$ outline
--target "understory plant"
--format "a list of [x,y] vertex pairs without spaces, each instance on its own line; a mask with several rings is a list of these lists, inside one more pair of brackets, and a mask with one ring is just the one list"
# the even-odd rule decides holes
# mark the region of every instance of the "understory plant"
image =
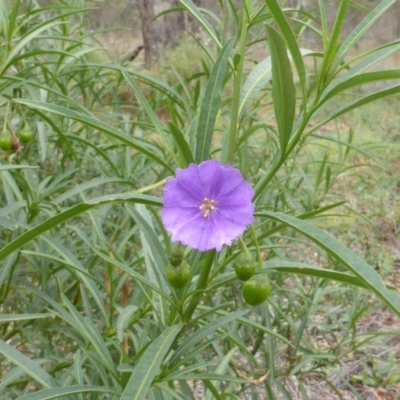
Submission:
[[[320,129],[334,124],[339,117],[364,105],[400,93],[400,70],[376,68],[377,63],[400,49],[400,39],[357,54],[357,46],[373,25],[396,1],[384,0],[371,10],[363,8],[359,23],[346,35],[344,27],[352,1],[338,1],[334,22],[327,22],[326,2],[319,0],[315,9],[290,8],[275,0],[242,0],[238,8],[231,0],[220,0],[220,14],[198,7],[190,0],[178,0],[182,10],[198,23],[203,34],[196,41],[202,71],[189,76],[176,75],[173,86],[145,71],[139,63],[117,64],[85,26],[86,1],[76,0],[48,3],[0,0],[0,100],[1,104],[0,203],[0,397],[7,399],[35,400],[52,399],[269,399],[292,398],[289,380],[311,376],[328,383],[340,399],[340,391],[330,383],[329,371],[347,354],[372,339],[357,332],[356,325],[371,298],[400,317],[400,297],[393,287],[384,284],[378,272],[350,249],[324,230],[324,221],[336,217],[346,200],[331,202],[331,189],[342,175],[353,173],[352,156],[369,154],[354,144],[355,130],[342,131],[338,126],[325,135]],[[309,33],[317,38],[312,47],[301,44]],[[329,338],[327,347],[319,348],[315,335]],[[298,379],[298,395],[307,398],[306,387]],[[325,325],[315,323],[315,315],[327,319]],[[130,93],[129,102],[120,93]]]

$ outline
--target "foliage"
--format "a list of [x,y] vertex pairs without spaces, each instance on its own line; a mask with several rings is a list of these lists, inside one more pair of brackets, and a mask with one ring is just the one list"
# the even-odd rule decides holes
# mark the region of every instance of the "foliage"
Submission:
[[[399,92],[400,70],[370,70],[374,65],[400,48],[400,39],[354,55],[357,43],[395,1],[383,0],[341,41],[341,33],[351,2],[341,0],[333,27],[328,26],[323,0],[315,13],[281,7],[276,0],[243,0],[239,10],[230,0],[220,1],[221,16],[196,7],[191,0],[179,0],[181,7],[199,23],[207,39],[197,41],[199,51],[205,52],[200,71],[168,82],[141,71],[137,64],[113,65],[85,27],[83,0],[67,0],[45,8],[33,1],[22,10],[20,0],[0,0],[1,67],[0,94],[3,134],[11,135],[15,144],[22,130],[29,129],[33,137],[0,153],[0,306],[2,370],[0,394],[8,399],[132,399],[257,398],[261,392],[269,398],[291,398],[285,381],[292,376],[316,374],[327,381],[326,371],[341,359],[344,350],[350,352],[372,339],[356,333],[356,324],[365,311],[361,288],[378,297],[393,313],[400,317],[400,295],[383,283],[380,275],[350,249],[319,228],[344,202],[329,203],[329,194],[339,175],[352,173],[351,156],[366,153],[354,143],[353,129],[346,136],[322,135],[318,130],[352,110]],[[213,158],[235,165],[255,190],[256,220],[239,241],[219,252],[185,249],[184,258],[192,270],[192,283],[180,289],[169,286],[166,276],[171,244],[160,218],[164,182],[176,169]],[[235,260],[244,247],[258,260],[254,279],[269,276],[268,301],[253,308],[245,303],[239,289],[243,284],[235,275]],[[334,319],[344,333],[322,351],[312,339],[312,329],[327,337],[335,334]],[[312,321],[312,315],[322,313],[322,299],[335,305],[326,331]],[[310,30],[319,35],[321,49],[299,47],[301,35]],[[392,362],[371,378],[375,381],[399,375]],[[268,56],[258,61],[251,56],[259,46],[268,47]],[[128,86],[136,99],[128,104],[121,96]],[[375,89],[367,85],[389,80],[395,83]],[[356,289],[344,292],[342,284],[353,285]],[[320,150],[309,155],[310,143]],[[201,382],[201,393],[196,392],[196,382]],[[365,373],[353,380],[367,380]]]

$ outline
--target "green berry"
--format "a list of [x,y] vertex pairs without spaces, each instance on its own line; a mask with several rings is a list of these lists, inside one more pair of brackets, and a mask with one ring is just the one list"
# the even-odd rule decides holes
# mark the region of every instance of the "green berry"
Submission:
[[269,280],[266,274],[258,275],[245,282],[243,285],[242,292],[244,298],[249,305],[255,306],[260,304],[264,302],[269,296],[271,292],[271,288]]
[[184,246],[180,243],[173,243],[171,247],[171,251],[168,258],[172,266],[176,267],[180,265],[182,263],[184,255]]
[[19,139],[24,143],[26,143],[30,142],[33,138],[34,135],[32,130],[31,129],[27,123],[19,132],[18,135]]
[[237,257],[235,261],[235,272],[237,276],[240,280],[245,281],[249,280],[253,275],[255,270],[255,261],[253,257],[250,252],[246,249],[247,250],[242,250]]
[[188,285],[191,280],[191,269],[189,265],[185,260],[178,266],[174,266],[170,264],[167,266],[166,275],[168,281],[170,285],[176,288],[180,289]]
[[7,132],[4,132],[0,134],[0,147],[2,150],[7,151],[11,149],[12,145],[12,138],[11,134]]

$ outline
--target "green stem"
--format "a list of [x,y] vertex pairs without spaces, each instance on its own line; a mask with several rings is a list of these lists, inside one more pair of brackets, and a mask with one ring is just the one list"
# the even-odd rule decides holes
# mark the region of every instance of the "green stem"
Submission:
[[263,268],[262,258],[260,249],[257,236],[254,228],[253,225],[250,225],[251,232],[253,237],[254,244],[256,251],[258,264],[258,268]]
[[293,136],[288,144],[285,154],[278,154],[276,155],[268,172],[264,177],[260,179],[255,188],[254,200],[258,198],[268,184],[272,179],[298,143],[301,138],[301,136],[314,112],[314,107],[308,113],[304,115],[299,127],[296,132]]
[[231,118],[229,131],[225,141],[222,154],[222,161],[224,164],[233,162],[235,155],[237,142],[238,124],[238,115],[240,103],[241,82],[243,67],[246,45],[246,40],[249,23],[247,14],[246,9],[243,14],[243,20],[241,28],[240,42],[238,55],[241,56],[234,71],[234,83]]
[[216,252],[215,250],[212,250],[207,253],[205,260],[205,264],[202,268],[201,273],[198,280],[197,285],[191,300],[184,314],[183,319],[183,323],[189,323],[192,316],[197,307],[197,306],[201,299],[206,288],[208,283],[208,279],[210,274]]

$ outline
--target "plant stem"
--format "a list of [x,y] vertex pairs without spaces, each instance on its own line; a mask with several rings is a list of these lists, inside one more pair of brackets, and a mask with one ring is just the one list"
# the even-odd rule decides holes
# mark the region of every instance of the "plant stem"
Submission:
[[286,160],[297,144],[301,138],[302,134],[314,112],[314,108],[305,114],[296,132],[292,137],[289,142],[286,150],[284,154],[277,154],[272,162],[272,166],[270,168],[268,172],[264,177],[260,179],[255,188],[254,200],[258,198],[265,188],[275,175],[279,169]]
[[246,40],[248,28],[248,15],[246,9],[243,14],[243,18],[240,37],[239,52],[237,53],[240,57],[238,62],[234,68],[234,85],[232,103],[232,108],[230,126],[229,131],[224,144],[222,154],[222,161],[224,164],[233,162],[236,150],[238,125],[238,114],[240,103],[241,82],[243,67],[246,45]]
[[183,323],[188,324],[199,302],[203,296],[203,294],[207,286],[208,280],[211,270],[216,252],[215,250],[212,250],[207,253],[205,260],[205,264],[202,268],[202,270],[198,280],[197,285],[191,300],[183,316]]
[[254,225],[250,225],[251,232],[253,237],[254,244],[256,251],[257,256],[258,268],[263,268],[262,257],[258,241],[256,232],[253,226]]

